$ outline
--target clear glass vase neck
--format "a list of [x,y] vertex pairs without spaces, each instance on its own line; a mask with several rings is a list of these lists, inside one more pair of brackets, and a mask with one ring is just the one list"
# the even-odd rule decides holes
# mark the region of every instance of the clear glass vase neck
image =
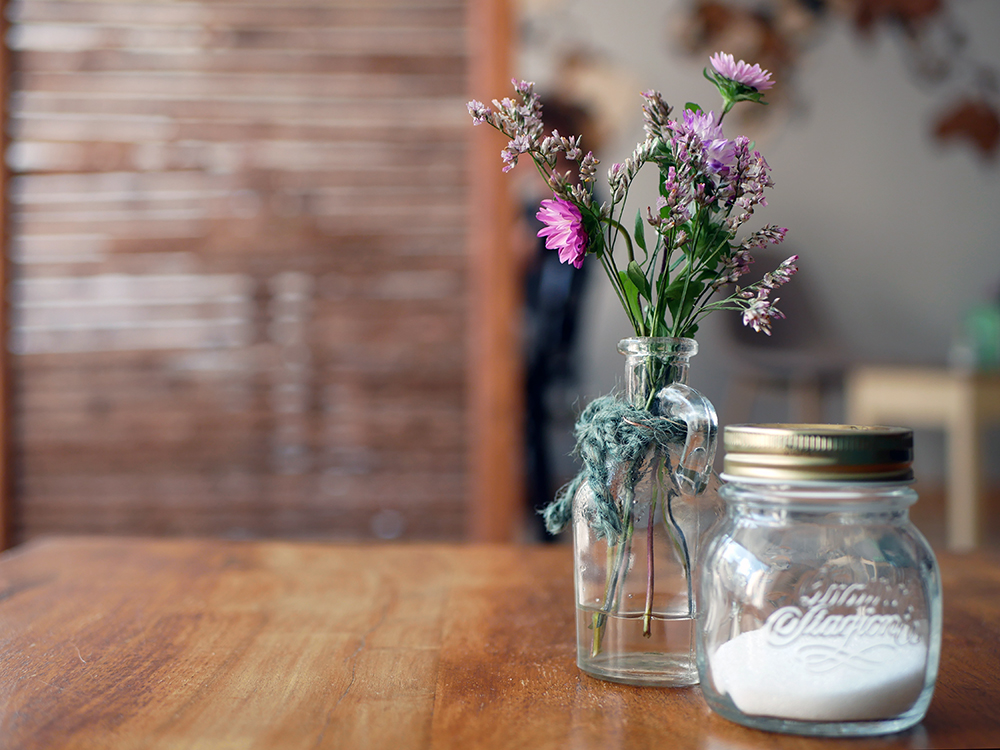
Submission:
[[648,409],[651,402],[651,396],[667,385],[677,383],[686,384],[690,359],[698,350],[697,342],[690,338],[656,337],[637,337],[620,340],[617,350],[626,357],[625,368],[625,399],[634,406]]

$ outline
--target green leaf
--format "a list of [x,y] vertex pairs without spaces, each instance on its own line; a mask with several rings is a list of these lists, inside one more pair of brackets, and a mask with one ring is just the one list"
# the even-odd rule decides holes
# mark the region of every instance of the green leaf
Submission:
[[656,292],[657,298],[651,326],[654,330],[653,336],[665,336],[669,335],[665,322],[667,307],[667,303],[666,290],[669,285],[669,270],[665,269],[657,278],[656,283]]
[[639,295],[648,300],[652,300],[651,288],[648,280],[638,263],[633,260],[628,265],[626,269],[626,274],[635,286]]
[[692,111],[696,113],[701,112],[702,108],[696,103],[690,102],[686,102],[684,109]]
[[674,162],[673,156],[667,144],[661,140],[657,140],[651,155],[651,160],[659,164],[661,168],[665,168]]
[[635,243],[646,253],[647,249],[644,232],[644,221],[641,214],[641,210],[637,210],[634,225],[634,235]]
[[638,328],[642,320],[642,313],[639,298],[639,290],[626,271],[618,271],[627,306],[627,311],[631,320],[639,333]]
[[666,290],[667,305],[674,321],[684,320],[690,313],[694,303],[705,287],[704,282],[692,279],[686,283],[686,274],[681,274],[670,283]]
[[582,210],[581,217],[584,230],[588,239],[588,251],[600,257],[604,249],[603,228],[598,217],[595,216],[592,211]]
[[665,291],[670,282],[669,276],[670,268],[664,268],[662,273],[658,276],[656,284],[656,291],[658,299],[665,297]]

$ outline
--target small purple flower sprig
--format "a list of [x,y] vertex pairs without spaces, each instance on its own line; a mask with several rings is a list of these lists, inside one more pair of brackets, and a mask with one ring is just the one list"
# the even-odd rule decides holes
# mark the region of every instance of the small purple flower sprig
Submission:
[[[688,102],[679,118],[672,119],[672,109],[655,90],[642,93],[645,138],[624,162],[613,164],[608,173],[609,200],[599,204],[594,194],[598,159],[582,149],[580,136],[544,131],[541,103],[532,83],[513,80],[518,99],[494,100],[492,108],[474,100],[467,105],[475,124],[487,123],[511,139],[501,153],[505,173],[515,167],[523,154],[529,156],[554,195],[542,203],[536,217],[545,225],[538,233],[549,249],[557,250],[561,261],[580,268],[588,254],[599,259],[637,336],[694,337],[702,317],[717,309],[741,311],[744,324],[770,335],[773,321],[784,317],[770,295],[796,273],[798,256],[792,256],[761,280],[742,289],[738,286],[725,298],[713,299],[721,287],[737,283],[753,263],[753,251],[782,241],[788,229],[769,224],[739,240],[738,236],[758,206],[767,206],[764,190],[773,187],[768,164],[745,135],[728,140],[722,129],[723,118],[738,101],[762,102],[763,92],[773,87],[770,72],[721,52],[709,58],[714,71],[703,73],[720,91],[724,104],[720,116]],[[659,194],[655,205],[636,211],[631,233],[624,225],[624,212],[632,184],[643,165],[654,163],[659,170]],[[575,165],[575,169],[558,171],[559,157]],[[615,257],[618,239],[624,243],[625,258]],[[647,240],[647,226],[654,234]]]

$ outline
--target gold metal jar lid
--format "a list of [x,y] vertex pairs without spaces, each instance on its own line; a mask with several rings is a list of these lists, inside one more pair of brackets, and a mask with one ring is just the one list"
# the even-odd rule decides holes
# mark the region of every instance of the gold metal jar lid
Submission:
[[724,432],[724,478],[775,481],[903,482],[912,480],[913,430],[898,427],[808,424],[743,424],[726,426]]

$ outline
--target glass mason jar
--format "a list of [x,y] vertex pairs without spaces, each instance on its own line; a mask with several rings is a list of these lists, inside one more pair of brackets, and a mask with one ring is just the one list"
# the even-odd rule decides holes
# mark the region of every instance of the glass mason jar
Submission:
[[717,416],[711,403],[685,383],[690,358],[698,351],[695,340],[672,338],[632,338],[621,341],[618,350],[626,356],[624,401],[611,402],[612,416],[598,438],[599,448],[583,447],[584,461],[597,450],[597,476],[581,484],[573,500],[573,527],[577,621],[577,666],[597,678],[637,685],[683,686],[697,683],[694,629],[696,610],[691,571],[704,530],[719,513],[717,497],[706,489],[711,475],[717,435]]
[[725,429],[724,485],[719,492],[728,507],[703,555],[698,632],[698,664],[703,694],[711,707],[728,719],[757,729],[820,736],[863,736],[900,731],[920,722],[927,710],[936,679],[941,641],[942,606],[939,572],[930,546],[909,520],[908,509],[918,496],[907,484],[912,478],[912,432],[903,428],[823,425],[734,425]]

